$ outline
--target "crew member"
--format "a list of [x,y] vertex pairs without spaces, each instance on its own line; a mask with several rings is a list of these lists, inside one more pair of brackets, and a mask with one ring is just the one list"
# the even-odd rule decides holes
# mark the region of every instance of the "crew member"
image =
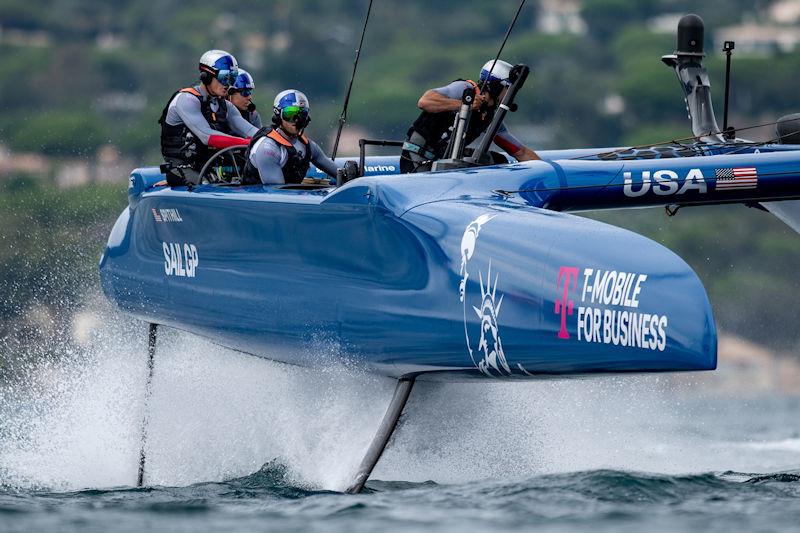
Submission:
[[263,126],[260,115],[256,109],[256,105],[252,101],[252,95],[255,88],[254,80],[250,74],[243,69],[239,69],[239,73],[233,85],[228,90],[228,98],[237,108],[240,112],[243,118],[259,129]]
[[[249,138],[256,134],[258,129],[243,118],[235,105],[225,99],[229,86],[233,85],[238,74],[238,63],[232,55],[222,50],[210,50],[203,54],[199,61],[200,85],[181,89],[174,93],[165,107],[159,120],[161,127],[161,150],[166,161],[175,165],[188,165],[197,172],[216,150],[236,145],[247,145]],[[176,177],[168,173],[168,180]]]
[[[474,88],[476,94],[472,106],[472,111],[465,137],[465,145],[469,145],[485,132],[491,123],[497,108],[511,83],[509,78],[512,65],[504,61],[492,59],[483,66],[478,83],[471,80],[456,80],[443,87],[427,90],[417,102],[421,113],[408,131],[401,156],[400,167],[402,173],[431,171],[432,162],[443,157],[448,145],[456,115],[461,106],[461,100],[464,90],[468,87]],[[520,161],[540,159],[537,154],[514,137],[502,124],[493,141],[497,146]]]
[[279,184],[284,183],[301,183],[309,170],[311,163],[330,176],[335,178],[337,169],[335,163],[327,157],[317,144],[302,134],[310,121],[310,106],[306,95],[297,90],[290,89],[281,92],[275,97],[272,120],[272,128],[264,128],[251,140],[247,155],[247,167],[245,173],[247,183]]

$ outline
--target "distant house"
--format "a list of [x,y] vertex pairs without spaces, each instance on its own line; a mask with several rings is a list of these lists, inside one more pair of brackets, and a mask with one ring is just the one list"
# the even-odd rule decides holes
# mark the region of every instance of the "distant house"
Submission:
[[541,0],[537,24],[537,28],[540,32],[548,34],[585,34],[587,30],[587,25],[581,15],[582,2],[579,0]]
[[742,54],[763,56],[767,57],[779,52],[786,53],[794,51],[800,42],[800,31],[797,27],[791,26],[768,25],[749,23],[726,27],[715,32],[715,50],[721,50],[725,41],[734,41],[736,45],[736,52]]
[[35,176],[45,176],[51,171],[51,166],[48,158],[38,154],[32,153],[16,153],[12,152],[2,145],[0,145],[0,176],[21,174],[19,173]]
[[682,12],[675,12],[673,13],[664,13],[651,18],[647,23],[648,29],[654,33],[658,33],[674,35],[680,19],[686,14]]
[[773,23],[785,25],[792,25],[800,21],[800,0],[782,0],[771,3],[765,13],[768,19]]

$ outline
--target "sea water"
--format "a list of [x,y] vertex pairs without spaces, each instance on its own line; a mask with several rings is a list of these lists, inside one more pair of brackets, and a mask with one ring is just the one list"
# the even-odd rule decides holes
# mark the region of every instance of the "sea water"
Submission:
[[[393,393],[394,382],[341,362],[323,341],[316,347],[321,364],[315,369],[292,367],[238,354],[186,333],[161,329],[151,397],[146,403],[146,326],[109,312],[82,346],[64,344],[55,357],[13,367],[0,387],[0,530],[139,531],[144,529],[188,531],[315,530],[486,530],[719,531],[800,529],[800,396],[714,392],[700,379],[663,375],[532,382],[416,383],[399,428],[361,496],[339,493],[348,485]],[[135,489],[144,414],[148,414],[145,488]]]

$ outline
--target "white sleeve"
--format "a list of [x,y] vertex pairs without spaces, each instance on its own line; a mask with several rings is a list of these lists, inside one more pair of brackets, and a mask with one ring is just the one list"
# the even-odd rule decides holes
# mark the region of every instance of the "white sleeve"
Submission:
[[318,169],[324,172],[331,177],[336,178],[337,167],[334,161],[330,159],[314,141],[310,141],[311,161]]
[[227,108],[227,119],[232,131],[242,137],[246,138],[253,137],[259,129],[243,118],[238,108],[229,101],[225,101]]
[[285,160],[288,155],[285,150],[274,142],[267,138],[262,138],[256,142],[250,154],[250,161],[258,171],[262,184],[281,184],[285,183],[283,175],[282,167]]

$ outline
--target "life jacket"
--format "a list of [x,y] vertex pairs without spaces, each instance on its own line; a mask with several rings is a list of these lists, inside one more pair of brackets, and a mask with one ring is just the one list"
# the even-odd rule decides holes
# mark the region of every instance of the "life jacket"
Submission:
[[[449,142],[457,111],[448,111],[436,113],[422,111],[406,134],[410,137],[412,133],[416,132],[426,140],[425,146],[419,147],[431,152],[438,158],[443,157]],[[491,108],[483,112],[479,110],[471,113],[465,136],[464,146],[468,145],[477,139],[490,126],[496,110]],[[467,81],[474,89],[476,96],[480,93],[480,86],[472,80],[453,80],[457,81]]]
[[242,117],[249,123],[255,126],[257,125],[251,120],[256,113],[256,107],[254,103],[250,103],[245,111],[240,110]]
[[252,137],[245,156],[246,163],[243,181],[247,184],[256,184],[261,182],[258,171],[250,161],[250,155],[253,148],[260,139],[267,137],[286,149],[288,154],[286,162],[282,168],[284,182],[288,184],[298,184],[302,182],[310,168],[311,156],[311,149],[310,142],[305,135],[300,135],[299,139],[305,145],[305,154],[301,155],[291,142],[285,138],[276,129],[264,127]]
[[185,124],[171,125],[166,122],[169,106],[173,99],[180,93],[188,93],[198,98],[201,106],[201,113],[212,129],[225,133],[230,131],[227,120],[227,103],[222,99],[217,99],[219,104],[216,112],[211,109],[211,102],[213,97],[205,98],[195,86],[181,89],[172,94],[163,110],[158,122],[161,126],[161,148],[162,154],[167,161],[181,161],[189,164],[198,172],[215,151],[198,141]]

